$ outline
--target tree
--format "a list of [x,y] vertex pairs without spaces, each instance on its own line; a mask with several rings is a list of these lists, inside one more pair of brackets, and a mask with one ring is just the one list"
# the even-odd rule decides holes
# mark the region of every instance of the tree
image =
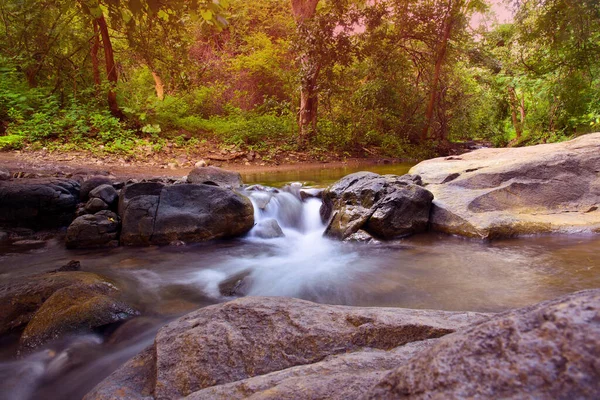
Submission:
[[[317,61],[311,56],[311,52],[305,50],[300,57],[300,66],[301,70],[300,75],[300,105],[298,114],[299,136],[299,141],[303,146],[309,138],[310,135],[316,131],[318,102],[317,85],[317,81],[321,67]],[[316,11],[319,0],[291,0],[292,12],[297,25],[297,29],[300,36],[306,38],[310,33],[307,22],[315,16]]]

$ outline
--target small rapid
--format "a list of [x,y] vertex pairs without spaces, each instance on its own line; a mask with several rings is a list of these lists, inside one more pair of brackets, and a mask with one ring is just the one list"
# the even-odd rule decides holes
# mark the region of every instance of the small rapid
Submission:
[[205,293],[214,296],[239,296],[243,295],[300,297],[316,301],[323,300],[342,304],[347,302],[351,294],[345,289],[358,271],[367,269],[366,260],[360,258],[359,253],[346,243],[331,240],[323,236],[325,226],[320,215],[321,200],[314,190],[304,188],[298,183],[292,183],[280,189],[264,187],[256,185],[248,188],[245,193],[252,201],[255,212],[255,226],[243,241],[256,247],[258,251],[225,260],[216,268],[200,271],[194,279],[202,285]]

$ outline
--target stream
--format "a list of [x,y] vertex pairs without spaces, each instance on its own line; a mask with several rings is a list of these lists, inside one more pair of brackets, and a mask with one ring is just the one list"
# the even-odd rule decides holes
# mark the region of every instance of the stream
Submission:
[[[236,295],[297,297],[321,303],[360,306],[384,306],[428,309],[497,312],[530,304],[582,289],[600,287],[600,236],[574,236],[546,235],[486,242],[430,233],[394,241],[375,244],[337,242],[321,237],[325,228],[319,216],[320,199],[300,199],[299,184],[285,185],[293,181],[303,182],[305,186],[323,187],[356,170],[340,168],[250,175],[242,177],[247,184],[260,184],[278,188],[246,192],[254,203],[257,222],[275,218],[285,236],[273,239],[260,239],[253,230],[244,238],[176,247],[121,248],[96,250],[66,250],[60,239],[26,247],[0,246],[0,280],[53,270],[72,260],[80,260],[83,270],[110,277],[123,289],[129,302],[142,311],[142,316],[129,324],[129,330],[66,337],[32,354],[19,358],[14,357],[15,339],[0,343],[0,399],[78,399],[119,366],[151,343],[156,332],[166,322],[197,308],[234,299]],[[405,174],[410,165],[375,165],[357,169],[383,173]]]

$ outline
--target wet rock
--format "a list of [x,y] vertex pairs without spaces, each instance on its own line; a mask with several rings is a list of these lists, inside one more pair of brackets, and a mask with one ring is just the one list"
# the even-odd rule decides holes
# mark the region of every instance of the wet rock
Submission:
[[[249,297],[223,304],[207,307],[191,313],[161,328],[152,348],[126,364],[94,389],[86,399],[110,399],[125,393],[132,398],[151,396],[155,398],[181,398],[215,385],[224,385],[263,375],[266,380],[271,372],[282,371],[281,379],[286,378],[285,371],[289,368],[321,362],[327,357],[362,351],[391,350],[409,343],[443,336],[465,326],[486,320],[488,316],[483,314],[382,308],[365,308],[321,305],[297,299]],[[383,369],[388,366],[389,359],[381,364]],[[334,371],[327,374],[321,368],[323,379]],[[354,366],[361,363],[359,356]]]
[[85,215],[77,218],[67,229],[66,244],[67,248],[84,248],[107,247],[113,247],[118,246],[120,219],[115,213],[105,210],[92,215]]
[[301,190],[300,191],[300,195],[302,200],[305,200],[311,198],[317,198],[321,199],[324,191],[323,189],[313,188],[305,188]]
[[261,221],[256,224],[252,231],[252,235],[259,238],[266,239],[270,239],[282,237],[285,237],[285,235],[278,223],[276,219],[266,219]]
[[387,375],[371,392],[369,398],[374,399],[440,399],[463,398],[487,399],[498,398],[591,399],[600,397],[600,290],[596,289],[577,293],[521,309],[501,314],[481,324],[455,334],[444,337],[435,345]]
[[107,282],[88,285],[73,285],[59,289],[50,296],[37,311],[25,329],[20,340],[20,347],[21,351],[31,350],[63,335],[91,331],[97,328],[125,320],[139,313],[126,304],[115,299],[116,287]]
[[80,262],[75,260],[71,260],[66,264],[55,270],[52,272],[68,272],[77,271],[81,270],[81,264]]
[[372,237],[369,233],[361,229],[344,239],[344,241],[352,242],[373,243],[378,243],[378,241]]
[[11,179],[11,174],[9,170],[4,168],[0,168],[0,181],[3,181]]
[[109,205],[102,200],[98,198],[90,198],[90,199],[86,204],[84,208],[87,213],[94,214],[97,212],[104,210],[108,210],[109,209]]
[[118,193],[112,185],[107,184],[101,185],[95,188],[89,192],[89,196],[91,199],[96,198],[101,200],[105,203],[111,208],[115,205],[118,198]]
[[190,243],[242,235],[248,232],[254,224],[253,207],[249,199],[231,190],[204,184],[192,184],[168,186],[157,183],[141,183],[128,186],[122,190],[119,208],[123,223],[122,227],[121,244],[129,245],[169,244],[174,241],[182,241]]
[[25,279],[21,278],[3,282],[0,286],[0,335],[25,327],[36,312],[53,293],[60,289],[70,286],[92,286],[98,284],[111,283],[98,275],[92,273],[75,271],[76,272],[63,272],[51,273],[29,276]]
[[230,297],[237,296],[241,296],[245,294],[242,288],[244,284],[244,280],[253,272],[249,269],[248,270],[244,270],[229,277],[219,283],[219,291],[222,296]]
[[217,167],[210,166],[194,168],[188,175],[187,183],[204,184],[236,189],[240,188],[243,184],[241,176],[239,173],[225,170]]
[[106,176],[91,176],[81,184],[80,199],[82,201],[87,201],[89,197],[89,193],[96,188],[102,185],[112,185],[112,180]]
[[419,178],[408,175],[403,176],[387,175],[383,176],[368,172],[359,172],[345,177],[326,190],[323,194],[323,204],[321,208],[321,214],[324,221],[329,221],[325,235],[344,240],[361,229],[373,236],[382,239],[390,239],[425,231],[428,225],[430,210],[433,196],[430,192],[418,185]]
[[483,149],[464,154],[459,158],[438,158],[422,162],[411,169],[410,173],[419,174],[435,198],[432,209],[431,228],[437,231],[485,239],[551,232],[600,232],[600,211],[596,208],[600,203],[600,132],[583,136],[568,142],[509,149]]
[[66,226],[73,220],[79,194],[79,184],[73,180],[58,178],[51,178],[47,179],[25,179],[0,182],[0,226],[13,226],[30,228],[34,230],[56,228]]

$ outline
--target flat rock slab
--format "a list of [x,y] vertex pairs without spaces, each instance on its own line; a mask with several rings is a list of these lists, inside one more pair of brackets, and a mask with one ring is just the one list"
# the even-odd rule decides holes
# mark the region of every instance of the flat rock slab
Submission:
[[482,149],[458,156],[428,160],[413,167],[409,173],[420,175],[427,189],[433,193],[434,197],[430,223],[433,230],[472,237],[488,239],[540,233],[561,232],[567,233],[590,232],[600,233],[600,132],[583,136],[567,142],[519,148],[497,149]]
[[[402,349],[398,349],[407,344],[440,337],[472,324],[483,322],[489,318],[489,314],[382,308],[366,308],[322,305],[296,299],[280,298],[247,297],[223,304],[203,308],[167,325],[160,330],[152,347],[119,369],[87,395],[85,399],[110,399],[125,394],[130,398],[179,398],[192,395],[192,398],[208,398],[230,392],[233,398],[239,398],[241,390],[252,387],[248,395],[279,387],[283,399],[288,391],[283,387],[298,388],[304,378],[315,380],[339,369],[340,374],[337,378],[331,377],[330,383],[349,385],[353,379],[360,379],[361,365],[370,375],[370,382],[375,382],[382,372],[400,364],[413,353],[429,344],[415,345]],[[336,390],[341,387],[322,384],[314,393]]]

